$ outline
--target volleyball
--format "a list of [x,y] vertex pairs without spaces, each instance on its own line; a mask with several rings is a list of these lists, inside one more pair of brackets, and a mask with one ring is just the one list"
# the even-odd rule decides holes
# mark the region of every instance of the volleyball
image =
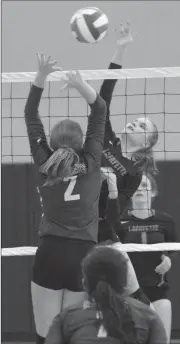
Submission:
[[70,23],[73,36],[80,42],[85,43],[92,43],[90,44],[96,43],[100,41],[106,36],[108,29],[108,19],[106,15],[99,9],[95,7],[87,7],[77,11],[72,17]]

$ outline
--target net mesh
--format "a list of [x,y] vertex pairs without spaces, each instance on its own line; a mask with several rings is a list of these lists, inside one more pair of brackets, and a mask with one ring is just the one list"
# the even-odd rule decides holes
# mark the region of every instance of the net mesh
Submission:
[[[111,120],[113,128],[118,136],[126,124],[138,116],[148,116],[157,126],[159,133],[159,139],[154,151],[156,160],[180,160],[180,67],[167,68],[116,70],[81,71],[84,78],[98,91],[103,79],[118,79],[111,105]],[[33,81],[35,73],[4,73],[2,76],[2,163],[17,163],[32,162],[25,124],[24,118],[24,110],[25,104],[32,80]],[[49,138],[51,128],[58,120],[62,120],[68,117],[78,121],[85,133],[87,127],[88,107],[85,101],[81,98],[76,90],[61,89],[62,84],[59,81],[63,73],[58,72],[52,74],[46,83],[39,109],[41,117],[47,137]]]

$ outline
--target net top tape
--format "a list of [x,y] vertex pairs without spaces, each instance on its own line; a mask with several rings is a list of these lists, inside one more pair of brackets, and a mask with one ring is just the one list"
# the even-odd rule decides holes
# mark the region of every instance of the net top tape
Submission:
[[[162,68],[153,68],[131,69],[125,69],[121,70],[117,69],[99,70],[80,70],[81,74],[85,80],[92,80],[115,79],[132,79],[155,78],[169,78],[180,77],[180,67],[164,67]],[[36,72],[19,72],[15,73],[2,73],[2,83],[12,83],[29,82],[33,82],[36,74]],[[59,71],[51,74],[47,77],[47,81],[57,81],[66,80],[66,71],[60,72]]]
[[[118,249],[124,252],[155,252],[159,251],[163,252],[168,251],[180,251],[180,243],[168,243],[150,244],[152,245],[146,244],[126,244],[116,243],[115,245],[117,249]],[[32,247],[28,246],[30,247],[20,247],[6,248],[2,248],[2,256],[31,256],[35,255],[37,248],[38,247]]]

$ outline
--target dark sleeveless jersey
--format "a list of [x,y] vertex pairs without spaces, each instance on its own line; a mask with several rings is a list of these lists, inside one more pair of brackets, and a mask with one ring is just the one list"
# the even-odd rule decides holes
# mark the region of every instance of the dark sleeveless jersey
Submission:
[[[112,168],[117,177],[118,195],[119,205],[121,214],[128,208],[131,198],[139,186],[141,181],[142,175],[137,164],[133,161],[128,159],[122,155],[120,139],[116,137],[115,133],[113,132],[110,120],[110,106],[114,89],[117,82],[117,80],[111,80],[109,79],[104,81],[101,87],[100,92],[101,97],[106,101],[107,109],[107,117],[105,131],[104,147],[102,155],[102,166],[108,167]],[[108,192],[107,182],[105,180],[102,185],[100,197],[100,201],[99,208],[100,218],[104,218],[106,213]],[[108,69],[118,69],[122,68],[121,66],[113,63],[111,63]]]
[[[120,224],[116,224],[115,228],[118,236],[122,243],[152,244],[167,242],[175,242],[177,241],[174,222],[170,216],[165,213],[157,211],[153,211],[153,215],[150,217],[145,219],[141,219],[137,218],[130,213],[130,211],[128,215],[122,217]],[[136,272],[137,278],[141,287],[149,287],[158,285],[160,283],[161,279],[160,275],[155,272],[155,268],[162,262],[161,258],[162,252],[130,252],[129,256]],[[164,281],[164,286],[168,287],[167,280],[167,276],[165,276]],[[169,254],[166,251],[165,254]]]
[[[89,240],[95,242],[97,241],[98,223],[98,209],[101,180],[100,172],[101,158],[103,147],[106,116],[106,105],[103,99],[98,94],[96,100],[91,106],[91,113],[88,119],[88,127],[85,142],[81,152],[79,153],[80,159],[79,170],[85,169],[86,173],[78,173],[77,167],[77,175],[65,179],[52,186],[45,186],[46,176],[39,173],[37,182],[41,199],[41,203],[43,208],[43,213],[39,229],[40,236],[47,235],[54,235],[85,240]],[[38,114],[38,109],[43,89],[41,89],[33,85],[30,90],[25,109],[25,117],[28,135],[32,154],[35,163],[39,168],[53,153],[47,142],[42,123]]]
[[[77,305],[66,308],[62,313],[55,318],[46,339],[45,344],[93,344],[97,343],[108,344],[123,344],[123,341],[117,339],[109,336],[98,316],[98,315],[94,306],[89,306],[86,301]],[[129,333],[125,332],[128,337],[132,338],[126,343],[131,344],[135,344],[139,343],[144,344],[162,344],[166,343],[166,335],[163,326],[156,313],[151,308],[139,301],[128,297],[126,303],[128,308],[131,313],[133,321],[128,327]],[[136,334],[132,339],[133,326]]]

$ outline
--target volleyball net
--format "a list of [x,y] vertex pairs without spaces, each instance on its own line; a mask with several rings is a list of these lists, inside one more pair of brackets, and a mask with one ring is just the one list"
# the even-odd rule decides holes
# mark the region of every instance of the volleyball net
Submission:
[[[112,126],[118,137],[127,123],[138,117],[148,116],[157,126],[159,133],[159,139],[154,149],[155,159],[163,161],[168,160],[180,160],[180,67],[170,67],[168,68],[130,69],[118,70],[93,70],[80,71],[84,79],[87,80],[98,92],[102,83],[103,79],[118,79],[113,96],[111,107],[111,118]],[[31,84],[35,78],[35,73],[2,73],[2,164],[32,163],[24,118],[24,108]],[[49,138],[51,129],[57,121],[67,118],[73,119],[80,124],[84,133],[86,132],[89,110],[86,102],[81,97],[77,91],[73,89],[63,88],[65,76],[65,72],[56,72],[48,76],[48,77],[42,97],[39,110],[47,137]],[[21,247],[10,249],[2,249],[2,256],[15,255],[32,255],[36,253],[36,248],[30,247]],[[141,245],[129,246],[123,245],[125,250],[157,250],[161,251],[163,247],[150,245]],[[179,250],[179,244],[165,243],[162,251]]]

